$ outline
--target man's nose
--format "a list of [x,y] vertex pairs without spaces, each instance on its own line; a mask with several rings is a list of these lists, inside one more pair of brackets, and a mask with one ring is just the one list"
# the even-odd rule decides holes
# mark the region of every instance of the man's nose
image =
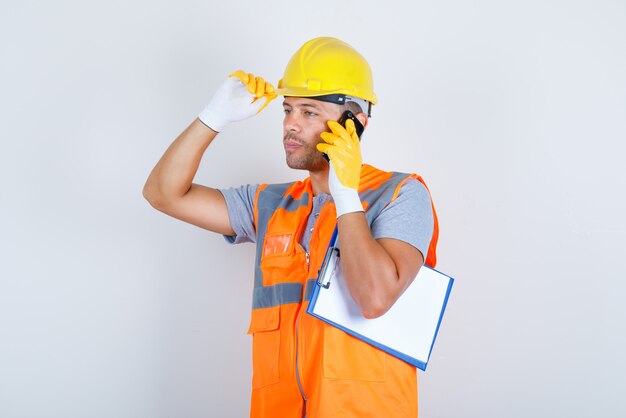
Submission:
[[293,113],[296,113],[292,111],[292,112],[285,114],[284,120],[283,122],[285,131],[299,132],[300,130],[300,125],[298,117]]

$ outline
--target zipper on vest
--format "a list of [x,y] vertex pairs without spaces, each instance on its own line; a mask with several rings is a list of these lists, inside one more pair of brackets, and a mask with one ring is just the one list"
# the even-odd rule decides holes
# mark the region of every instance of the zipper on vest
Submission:
[[[303,416],[306,416],[306,406],[307,398],[304,392],[300,376],[300,372],[299,368],[300,364],[299,357],[299,329],[300,317],[302,310],[302,305],[301,305],[296,316],[295,331],[295,340],[296,344],[295,351],[295,363],[296,379],[299,390],[302,397],[304,401]],[[307,272],[309,267],[310,261],[310,255],[299,242],[298,244],[305,254],[305,258],[307,267]],[[303,288],[302,299],[304,303],[304,297],[306,290],[306,281]]]
[[299,390],[304,402],[303,409],[303,417],[307,416],[306,415],[306,406],[307,398],[304,392],[301,381],[300,377],[299,366],[299,334],[298,330],[300,315],[300,311],[299,311],[296,318],[295,331],[296,348],[295,353],[296,360],[295,361],[295,365],[296,379]]
[[305,254],[305,258],[307,269],[307,273],[310,266],[310,253],[306,251],[304,247],[298,242],[297,244],[300,248]]
[[[306,290],[306,281],[305,279],[302,292],[302,300],[296,315],[295,330],[295,368],[296,380],[303,402],[303,408],[302,417],[305,418],[306,416],[307,398],[303,388],[302,382],[300,377],[299,340],[299,326]],[[308,278],[308,271],[310,267],[310,255],[300,243],[303,228],[307,226],[305,221],[297,231],[296,235],[297,239],[296,243],[305,254],[305,257],[307,272],[306,278]],[[309,217],[312,205],[312,198],[309,196]]]

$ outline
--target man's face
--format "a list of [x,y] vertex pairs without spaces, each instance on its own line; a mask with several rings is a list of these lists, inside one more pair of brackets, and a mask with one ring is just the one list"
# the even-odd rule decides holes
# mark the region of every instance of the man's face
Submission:
[[289,168],[313,171],[319,171],[328,169],[328,164],[316,147],[318,143],[323,142],[319,135],[323,132],[328,131],[326,120],[338,120],[341,116],[341,106],[308,98],[286,97],[283,104],[285,114],[283,124],[283,141],[286,154],[286,161]]

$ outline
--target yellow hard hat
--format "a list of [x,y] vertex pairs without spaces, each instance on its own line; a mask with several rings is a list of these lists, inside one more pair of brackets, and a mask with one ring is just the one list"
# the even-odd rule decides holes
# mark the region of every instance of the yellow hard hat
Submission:
[[287,65],[283,77],[278,83],[277,93],[284,96],[308,97],[338,95],[343,95],[363,99],[374,104],[378,103],[373,88],[373,79],[369,64],[353,47],[338,39],[330,37],[318,37],[307,42],[295,53]]

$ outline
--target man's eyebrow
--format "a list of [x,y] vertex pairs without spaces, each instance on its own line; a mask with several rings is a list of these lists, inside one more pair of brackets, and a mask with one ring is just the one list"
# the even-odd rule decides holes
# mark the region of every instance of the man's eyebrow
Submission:
[[316,104],[302,103],[304,104],[300,104],[296,106],[303,107],[310,107],[315,109],[319,109],[319,108]]
[[320,109],[316,102],[310,103],[303,103],[289,104],[285,99],[282,103],[283,106],[296,107],[310,107],[316,109]]
[[286,102],[283,102],[283,107],[287,106],[291,107],[302,108],[311,108],[316,110],[320,110],[320,107],[317,106],[317,104],[310,103],[312,104],[307,103],[303,103],[292,105]]

